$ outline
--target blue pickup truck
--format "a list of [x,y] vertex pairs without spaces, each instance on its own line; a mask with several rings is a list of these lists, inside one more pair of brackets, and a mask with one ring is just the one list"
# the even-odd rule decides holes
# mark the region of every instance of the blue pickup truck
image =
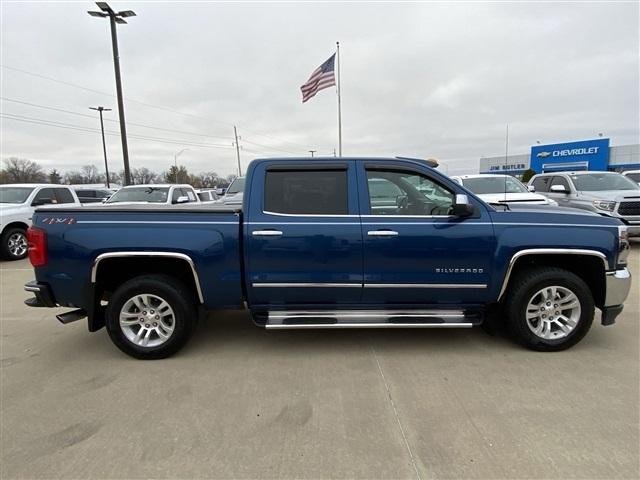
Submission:
[[87,318],[89,332],[105,327],[115,345],[127,354],[143,359],[168,357],[184,345],[205,311],[247,308],[256,325],[268,329],[373,328],[446,328],[479,326],[488,319],[503,321],[517,342],[537,351],[555,351],[571,347],[584,337],[593,322],[595,308],[601,309],[603,325],[613,324],[629,292],[631,280],[626,264],[629,249],[626,227],[618,220],[588,212],[554,207],[492,207],[443,174],[417,160],[395,158],[255,159],[248,168],[243,206],[185,204],[177,206],[109,205],[37,209],[28,235],[29,256],[37,278],[24,287],[35,295],[25,302],[32,307],[66,306],[76,309],[56,316],[63,323]]

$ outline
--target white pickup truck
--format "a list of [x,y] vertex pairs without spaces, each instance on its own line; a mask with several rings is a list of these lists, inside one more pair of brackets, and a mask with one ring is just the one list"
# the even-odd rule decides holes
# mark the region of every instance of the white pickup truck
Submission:
[[36,206],[55,204],[75,204],[80,205],[80,201],[72,188],[63,185],[43,184],[9,184],[0,186],[0,254],[7,260],[18,260],[27,256],[27,247],[26,230],[32,223],[32,216]]

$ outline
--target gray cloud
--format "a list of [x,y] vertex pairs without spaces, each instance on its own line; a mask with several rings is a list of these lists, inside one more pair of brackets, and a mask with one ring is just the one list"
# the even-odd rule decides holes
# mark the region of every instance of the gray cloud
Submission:
[[[242,138],[244,163],[257,156],[305,154],[310,148],[329,155],[337,145],[335,90],[325,90],[307,104],[301,105],[299,87],[314,69],[333,52],[337,38],[342,42],[344,149],[346,155],[407,155],[440,158],[451,173],[477,171],[479,156],[503,153],[505,123],[510,123],[510,152],[526,154],[531,144],[592,138],[602,131],[614,145],[639,142],[639,28],[637,3],[386,3],[244,3],[240,4],[113,2],[115,9],[134,9],[138,15],[119,30],[127,122],[198,134],[192,135],[128,125],[129,134],[178,141],[174,144],[136,138],[129,139],[132,166],[163,170],[173,163],[173,154],[189,143],[222,145],[226,148],[190,147],[179,159],[192,171],[214,170],[227,175],[235,170],[235,151],[231,148],[233,124],[237,124]],[[94,8],[93,3],[2,3],[2,64],[36,73],[111,94],[115,91],[107,22],[89,17],[85,11]],[[87,163],[102,165],[99,134],[2,119],[2,157],[19,156],[39,160],[48,168],[74,168]],[[87,106],[100,104],[116,109],[116,99],[3,68],[1,96],[90,115]],[[96,119],[2,101],[2,112],[97,129]],[[108,136],[110,163],[117,168],[122,161],[118,136]],[[184,115],[141,105],[133,100],[189,114]],[[117,131],[117,123],[107,122],[107,130]]]

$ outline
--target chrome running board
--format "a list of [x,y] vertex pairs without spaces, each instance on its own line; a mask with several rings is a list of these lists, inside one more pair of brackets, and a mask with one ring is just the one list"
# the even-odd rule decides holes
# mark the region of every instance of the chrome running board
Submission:
[[468,328],[482,323],[482,317],[479,312],[467,312],[460,310],[350,310],[328,311],[324,310],[306,311],[288,311],[281,310],[277,311],[270,311],[264,316],[259,316],[265,319],[261,323],[268,329],[327,329],[350,328]]

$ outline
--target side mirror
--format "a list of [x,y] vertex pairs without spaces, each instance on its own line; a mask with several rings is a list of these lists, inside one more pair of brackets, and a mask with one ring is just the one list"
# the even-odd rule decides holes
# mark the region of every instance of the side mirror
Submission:
[[533,193],[534,191],[535,193],[535,186],[533,185],[528,185],[528,191]]
[[463,217],[471,216],[475,210],[474,205],[470,203],[468,196],[465,194],[456,194],[455,198],[455,202],[452,208],[452,213],[454,216]]
[[187,196],[181,196],[177,198],[177,200],[173,203],[178,204],[185,203],[189,202],[189,197]]
[[560,185],[553,185],[550,187],[550,191],[556,193],[561,193],[566,194],[570,193],[564,186]]

